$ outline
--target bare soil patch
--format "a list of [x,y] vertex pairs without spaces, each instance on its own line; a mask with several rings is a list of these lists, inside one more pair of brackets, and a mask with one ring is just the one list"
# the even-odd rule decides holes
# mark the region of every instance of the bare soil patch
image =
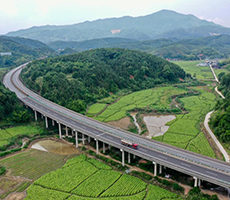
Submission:
[[78,154],[81,152],[72,145],[68,144],[67,144],[61,141],[47,140],[42,140],[35,144],[35,145],[39,146],[38,145],[42,147],[41,151],[43,149],[44,149],[49,152],[52,153],[54,153],[64,155]]
[[107,122],[107,124],[109,124],[116,127],[121,128],[125,130],[126,130],[130,129],[128,127],[131,123],[131,121],[129,117],[125,117],[121,119],[120,120]]
[[5,200],[22,200],[26,197],[26,193],[24,192],[18,192],[16,193],[11,193],[10,196],[9,194]]

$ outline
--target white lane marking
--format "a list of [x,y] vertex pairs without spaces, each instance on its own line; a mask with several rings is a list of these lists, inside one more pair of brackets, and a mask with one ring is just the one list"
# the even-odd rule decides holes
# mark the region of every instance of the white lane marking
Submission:
[[209,171],[207,171],[205,172],[214,176],[216,176],[218,175],[214,173]]

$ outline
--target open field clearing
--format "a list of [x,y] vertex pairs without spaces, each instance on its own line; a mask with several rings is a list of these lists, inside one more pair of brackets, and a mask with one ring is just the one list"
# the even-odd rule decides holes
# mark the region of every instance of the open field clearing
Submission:
[[203,63],[205,61],[175,61],[174,63],[178,65],[183,69],[184,69],[186,73],[190,73],[192,76],[196,75],[194,76],[198,79],[214,79],[213,75],[209,67],[210,66],[198,66],[199,63]]
[[105,164],[93,159],[89,159],[83,154],[70,160],[58,170],[46,174],[37,180],[28,188],[27,193],[26,200],[35,200],[57,199],[59,200],[69,198],[67,199],[73,200],[106,199],[104,200],[113,199],[126,199],[124,200],[133,199],[137,200],[146,199],[156,199],[178,199],[179,196],[156,186],[150,185],[135,177],[115,171]]
[[46,152],[35,150],[28,150],[26,151],[12,156],[4,159],[0,160],[0,164],[6,167],[6,168],[9,172],[9,175],[14,176],[19,176],[34,180],[35,180],[44,174],[48,172],[56,169],[62,166],[65,162],[65,160],[67,156]]
[[[145,90],[140,91],[129,94],[122,97],[116,102],[108,106],[102,113],[98,115],[95,119],[106,122],[119,120],[120,119],[126,116],[126,112],[132,110],[136,108],[141,108],[150,107],[154,109],[169,109],[170,107],[170,102],[169,98],[174,95],[177,95],[182,94],[187,92],[187,90],[175,87],[169,86],[168,87],[164,87]],[[91,113],[97,114],[95,111],[101,112],[103,108],[104,110],[105,105],[103,104],[96,103],[90,107],[88,113],[86,114],[93,114]],[[94,111],[89,111],[92,110]]]
[[184,107],[190,112],[183,115],[177,115],[177,118],[172,123],[168,123],[170,126],[167,132],[162,136],[154,138],[153,139],[185,149],[211,157],[215,157],[215,155],[204,135],[201,131],[200,127],[200,123],[202,123],[206,114],[211,110],[214,109],[215,103],[215,95],[209,92],[209,87],[196,87],[194,88],[202,93],[198,96],[194,96],[182,98],[179,100],[184,103]]

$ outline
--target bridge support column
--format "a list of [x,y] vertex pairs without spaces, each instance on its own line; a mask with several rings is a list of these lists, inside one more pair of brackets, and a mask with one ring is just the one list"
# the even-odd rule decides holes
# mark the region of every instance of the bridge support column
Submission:
[[162,174],[162,165],[159,165],[159,173]]
[[128,162],[130,165],[130,153],[128,153]]
[[198,179],[198,187],[202,186],[201,185],[201,179]]
[[85,136],[82,132],[82,144],[85,145]]
[[38,111],[34,110],[35,117],[35,121],[37,121],[37,112]]
[[43,119],[43,114],[41,114],[41,119]]
[[96,139],[95,138],[96,142],[96,153],[99,154],[99,149],[98,140]]
[[48,128],[48,120],[46,115],[45,118],[46,128]]
[[194,187],[197,187],[198,185],[198,178],[197,177],[193,177],[194,179]]
[[89,135],[88,138],[88,143],[90,143],[90,139],[91,140]]
[[105,155],[105,143],[103,141],[103,152]]
[[124,150],[122,149],[119,150],[122,152],[122,166],[126,165],[125,164],[125,159]]
[[77,149],[78,147],[78,132],[75,130],[74,129],[75,134],[76,146]]
[[137,158],[136,157],[134,153],[133,155],[133,159]]
[[68,137],[68,127],[66,125],[66,137]]
[[108,149],[111,150],[111,145],[108,145]]
[[62,138],[61,127],[61,125],[58,121],[59,129],[59,138]]
[[52,126],[54,126],[54,120],[52,118]]
[[157,163],[155,162],[153,162],[154,166],[154,176],[157,176]]

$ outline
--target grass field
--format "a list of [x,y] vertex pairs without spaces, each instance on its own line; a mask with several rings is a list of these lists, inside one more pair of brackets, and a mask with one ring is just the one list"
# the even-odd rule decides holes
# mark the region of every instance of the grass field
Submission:
[[[104,112],[103,112],[95,118],[95,119],[106,122],[111,121],[115,121],[120,119],[126,116],[126,112],[131,110],[135,108],[141,108],[150,107],[154,109],[165,109],[170,108],[170,102],[169,98],[174,95],[182,94],[187,92],[187,90],[171,86],[167,86],[169,87],[163,87],[145,90],[140,91],[129,94],[122,97],[116,102],[110,105],[106,108]],[[89,108],[88,114],[99,112],[105,107],[105,104],[97,103],[96,103]]]
[[184,104],[184,107],[190,112],[183,115],[178,115],[176,119],[171,123],[169,123],[170,127],[166,133],[162,136],[154,138],[153,139],[182,148],[211,157],[215,157],[215,155],[204,135],[200,129],[200,123],[203,122],[205,116],[210,110],[214,109],[215,103],[215,95],[209,92],[209,87],[195,87],[194,89],[198,90],[202,92],[199,96],[195,96],[187,97],[180,99]]
[[184,69],[186,73],[190,73],[193,77],[195,73],[196,74],[196,78],[199,79],[214,79],[213,75],[209,67],[210,66],[198,66],[198,64],[204,62],[202,61],[175,61],[174,63],[178,65],[183,69]]
[[44,200],[48,199],[63,200],[61,199],[80,200],[100,199],[109,200],[122,199],[126,200],[159,199],[176,199],[180,198],[179,196],[154,185],[148,184],[137,178],[129,175],[114,171],[108,166],[96,160],[89,159],[83,154],[79,156],[71,159],[63,166],[58,170],[48,173],[37,180],[28,188],[25,200]]
[[35,180],[44,174],[60,167],[64,164],[65,164],[65,160],[67,157],[66,155],[62,155],[45,152],[31,149],[26,151],[19,154],[14,155],[10,157],[0,160],[0,165],[2,165],[6,167],[6,169],[10,171],[10,175],[15,176],[21,176],[30,179]]
[[12,138],[16,136],[23,135],[33,135],[41,133],[42,130],[41,129],[39,126],[32,125],[28,125],[26,126],[18,126],[10,128],[2,129],[0,131],[0,147],[7,144],[10,140]]

